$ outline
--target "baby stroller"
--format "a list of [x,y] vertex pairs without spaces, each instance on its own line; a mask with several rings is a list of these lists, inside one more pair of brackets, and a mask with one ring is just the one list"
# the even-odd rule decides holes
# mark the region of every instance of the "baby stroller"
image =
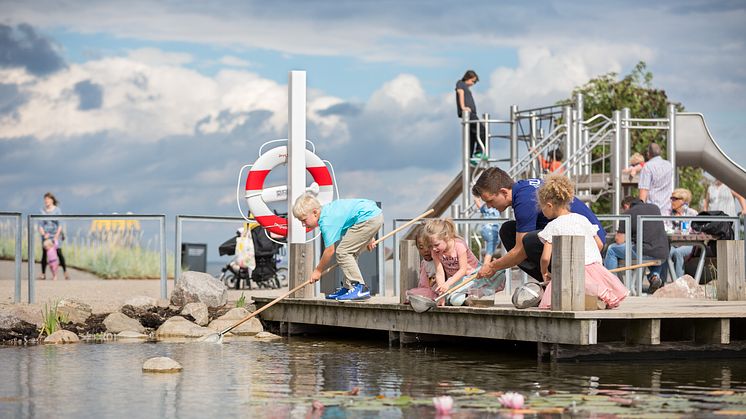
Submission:
[[[221,269],[221,275],[219,279],[229,288],[241,289],[245,288],[252,289],[252,281],[260,288],[266,288],[271,289],[280,288],[287,279],[287,268],[277,268],[280,250],[283,246],[269,239],[263,227],[257,226],[250,231],[254,247],[255,261],[255,268],[251,270],[238,264],[236,258],[233,259]],[[219,255],[236,255],[236,239],[241,233],[240,229],[236,236],[228,240],[219,246]]]

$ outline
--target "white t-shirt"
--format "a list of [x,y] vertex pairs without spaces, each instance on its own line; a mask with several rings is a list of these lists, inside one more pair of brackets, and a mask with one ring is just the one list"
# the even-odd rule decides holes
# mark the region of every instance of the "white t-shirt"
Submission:
[[585,265],[602,262],[601,255],[594,238],[598,231],[598,226],[589,222],[584,216],[575,213],[571,213],[559,217],[549,222],[544,229],[537,234],[543,243],[552,243],[552,237],[562,235],[573,235],[585,237],[584,249],[585,253]]

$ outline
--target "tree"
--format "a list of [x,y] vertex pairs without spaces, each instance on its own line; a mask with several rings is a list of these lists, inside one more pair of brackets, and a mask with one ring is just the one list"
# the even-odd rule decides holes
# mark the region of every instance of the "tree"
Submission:
[[[608,73],[592,79],[584,85],[574,89],[569,99],[557,103],[563,105],[572,104],[577,93],[582,93],[584,100],[584,114],[586,118],[601,113],[611,118],[613,111],[629,107],[632,118],[666,118],[669,101],[665,91],[652,86],[653,74],[647,70],[645,62],[640,61],[629,74],[617,81],[617,73]],[[650,142],[657,142],[663,150],[663,158],[668,156],[666,130],[632,130],[630,135],[631,153],[638,152],[644,155]],[[692,192],[692,205],[697,206],[704,196],[705,188],[702,169],[690,167],[678,167],[679,186],[688,189]],[[598,213],[611,213],[611,198],[606,194],[591,206]],[[677,112],[684,111],[683,104],[674,103]],[[603,152],[600,148],[594,151],[594,161]],[[601,171],[600,163],[592,168],[594,172]]]

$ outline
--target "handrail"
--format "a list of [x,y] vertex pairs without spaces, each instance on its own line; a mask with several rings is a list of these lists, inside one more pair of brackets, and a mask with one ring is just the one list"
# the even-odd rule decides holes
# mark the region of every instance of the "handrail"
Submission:
[[515,177],[519,173],[523,171],[530,164],[535,160],[537,155],[548,149],[550,145],[552,145],[564,138],[560,135],[565,133],[567,128],[565,124],[561,124],[556,126],[536,147],[534,151],[531,151],[522,157],[516,164],[509,168],[507,172],[511,177]]

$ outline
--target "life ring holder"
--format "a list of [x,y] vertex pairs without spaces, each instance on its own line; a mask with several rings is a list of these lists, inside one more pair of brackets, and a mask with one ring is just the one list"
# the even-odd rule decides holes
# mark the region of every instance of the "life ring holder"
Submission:
[[[287,146],[279,146],[261,153],[265,145],[272,142],[287,140],[273,140],[262,145],[259,157],[249,170],[245,185],[245,198],[250,211],[254,215],[254,219],[269,232],[283,237],[287,237],[288,223],[287,218],[276,215],[269,207],[262,195],[266,178],[272,169],[287,162]],[[322,205],[332,201],[334,196],[334,186],[333,177],[326,165],[312,150],[305,149],[306,170],[310,173],[318,189],[317,198]]]

